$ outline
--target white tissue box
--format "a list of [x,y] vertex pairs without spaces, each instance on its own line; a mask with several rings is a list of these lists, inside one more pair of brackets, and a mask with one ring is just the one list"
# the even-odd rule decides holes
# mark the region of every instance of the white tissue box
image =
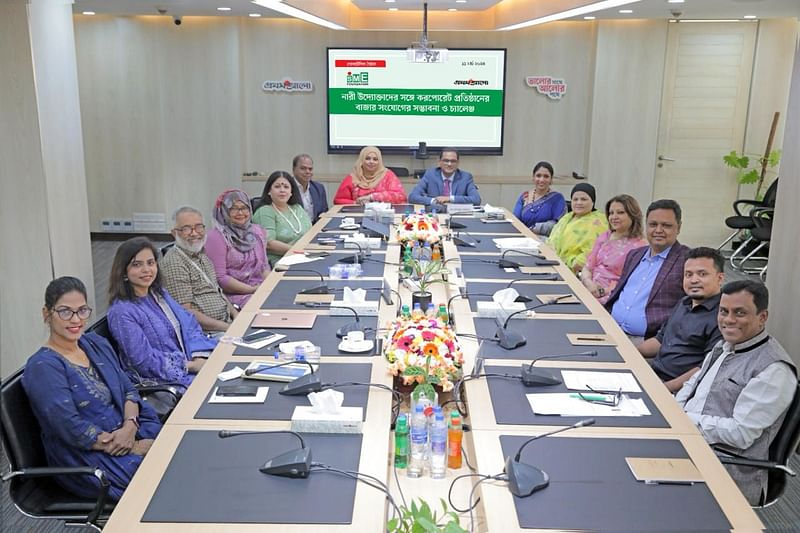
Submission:
[[357,312],[359,316],[378,316],[378,301],[368,301],[356,303],[348,303],[342,300],[335,300],[331,303],[329,315],[334,316],[352,316],[352,312],[347,309],[334,306],[344,306],[352,308]]
[[327,414],[315,413],[312,406],[296,406],[291,421],[291,427],[292,431],[307,433],[362,433],[362,425],[363,407],[340,407],[338,413],[334,414]]
[[446,205],[446,212],[449,214],[473,214],[474,209],[473,204],[469,204],[451,203],[448,202]]
[[[484,318],[493,318],[499,316],[503,318],[507,317],[511,313],[525,309],[525,304],[521,302],[516,302],[504,305],[501,307],[497,302],[491,301],[477,301],[477,316]],[[523,319],[528,317],[525,313],[520,313],[511,319]]]
[[354,238],[348,238],[346,237],[343,242],[343,247],[347,249],[357,249],[359,245],[363,249],[379,249],[381,245],[381,239],[376,237],[364,238],[360,239]]

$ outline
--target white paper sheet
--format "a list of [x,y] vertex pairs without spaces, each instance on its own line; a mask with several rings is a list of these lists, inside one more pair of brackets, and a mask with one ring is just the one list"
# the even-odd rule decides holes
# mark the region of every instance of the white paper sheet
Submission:
[[286,254],[277,262],[275,266],[289,266],[306,263],[317,261],[321,260],[321,257],[309,257],[303,254]]
[[[523,250],[527,252],[538,251],[539,247],[539,242],[529,237],[510,237],[508,238],[496,238],[492,240],[498,248],[502,250]],[[512,251],[507,255],[514,255]]]
[[584,371],[562,370],[561,372],[565,386],[570,390],[580,390],[611,391],[634,392],[638,393],[642,391],[631,372],[602,372]]
[[646,416],[651,414],[642,399],[632,399],[624,395],[616,407],[589,402],[576,397],[574,393],[538,393],[526,395],[534,414],[584,417],[589,416],[601,417],[634,416]]

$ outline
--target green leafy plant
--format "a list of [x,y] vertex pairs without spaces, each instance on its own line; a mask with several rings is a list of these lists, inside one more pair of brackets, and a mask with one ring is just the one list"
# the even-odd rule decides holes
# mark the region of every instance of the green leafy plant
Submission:
[[465,529],[460,526],[458,515],[452,511],[448,511],[447,505],[444,500],[440,499],[442,510],[440,516],[438,511],[433,510],[425,500],[419,498],[419,505],[412,500],[410,508],[404,505],[400,507],[401,516],[393,518],[387,522],[387,530],[391,533],[466,533]]
[[447,269],[442,261],[420,261],[412,258],[411,262],[412,266],[412,276],[419,286],[419,292],[425,293],[429,292],[430,286],[437,283],[446,283],[446,278],[442,275],[448,273]]
[[740,154],[734,150],[722,157],[725,165],[738,171],[737,179],[740,184],[756,184],[756,198],[760,198],[762,186],[767,173],[767,168],[774,168],[779,164],[781,157],[781,150],[773,150],[764,155],[748,154]]

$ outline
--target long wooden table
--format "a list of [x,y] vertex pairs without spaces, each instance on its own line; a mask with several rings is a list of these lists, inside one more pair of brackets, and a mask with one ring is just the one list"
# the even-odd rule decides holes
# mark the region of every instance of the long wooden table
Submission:
[[[195,414],[216,382],[216,376],[229,362],[246,363],[257,357],[233,356],[234,345],[220,343],[163,429],[107,524],[106,531],[248,531],[277,530],[300,531],[384,531],[389,510],[383,493],[362,484],[357,484],[352,523],[348,525],[165,523],[141,522],[142,517],[186,430],[217,429],[257,430],[288,429],[291,422],[271,420],[220,420],[196,419]],[[670,394],[609,315],[562,263],[554,268],[590,312],[587,316],[549,314],[541,320],[562,318],[596,320],[615,342],[624,362],[618,363],[560,360],[541,361],[538,366],[584,369],[623,369],[632,372],[670,427],[586,427],[565,433],[563,437],[588,439],[607,437],[638,439],[676,439],[681,443],[699,470],[733,530],[756,530],[764,527],[696,429],[674,401]],[[399,500],[398,485],[407,498],[423,497],[433,505],[446,496],[454,476],[470,472],[466,464],[458,471],[449,471],[445,480],[434,480],[429,477],[410,479],[401,470],[396,481],[392,466],[393,440],[390,427],[392,397],[387,391],[371,388],[363,428],[364,437],[358,469],[384,481]],[[481,473],[496,474],[503,471],[504,458],[499,446],[499,435],[535,436],[557,428],[553,426],[501,425],[496,423],[486,378],[466,382],[465,395],[469,408],[468,422],[472,430],[463,436],[468,461]],[[475,493],[482,500],[475,510],[475,531],[523,531],[518,523],[513,498],[503,482],[482,483]],[[273,272],[256,292],[226,333],[235,336],[244,333],[266,299],[285,274]],[[364,357],[326,357],[323,362],[372,362],[372,382],[393,385],[382,356]],[[465,299],[454,299],[452,306],[458,333],[475,333],[469,302]],[[312,247],[311,242],[339,210],[335,208],[315,225],[292,249],[299,251]],[[465,374],[472,370],[479,347],[478,341],[463,337],[462,346],[465,356]],[[403,303],[410,303],[410,293],[397,284],[399,266],[385,265],[384,276],[401,295]],[[453,492],[454,504],[465,508],[474,481],[461,480]],[[443,243],[445,258],[497,256],[464,252],[448,240]],[[394,306],[381,302],[378,320],[379,327],[385,325],[396,315],[399,302],[395,299]],[[458,293],[458,288],[452,284],[433,286],[434,302],[441,302]],[[385,261],[399,263],[399,246],[390,244],[386,250]],[[519,359],[486,359],[485,365],[519,366]],[[533,236],[521,223],[509,215],[516,229],[523,235]],[[540,251],[549,258],[558,259],[550,248],[543,244]],[[294,281],[304,279],[311,285],[316,278],[291,276]],[[486,235],[493,235],[492,226],[487,225]],[[470,526],[465,514],[461,525]],[[524,324],[525,320],[514,320],[514,325]],[[480,281],[497,282],[491,278]],[[530,281],[525,283],[554,283]]]

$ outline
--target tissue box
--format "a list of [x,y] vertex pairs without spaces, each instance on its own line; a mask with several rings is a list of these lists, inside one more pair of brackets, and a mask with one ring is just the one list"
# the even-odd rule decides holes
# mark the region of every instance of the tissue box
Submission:
[[381,245],[381,239],[376,237],[354,238],[345,237],[343,243],[343,247],[347,249],[357,249],[359,245],[363,249],[379,249]]
[[[484,318],[493,318],[497,316],[504,318],[513,312],[525,309],[525,304],[521,302],[516,302],[502,306],[494,301],[477,301],[477,316]],[[521,313],[515,316],[511,319],[523,319],[528,317],[525,313]]]
[[341,300],[334,300],[331,304],[329,315],[334,316],[352,316],[352,312],[350,310],[333,306],[345,306],[353,309],[361,316],[378,316],[378,301],[368,301],[356,303],[348,303]]
[[291,427],[292,431],[307,433],[362,433],[362,422],[363,408],[359,407],[340,407],[339,412],[335,414],[322,414],[313,412],[312,406],[296,406],[291,419]]

